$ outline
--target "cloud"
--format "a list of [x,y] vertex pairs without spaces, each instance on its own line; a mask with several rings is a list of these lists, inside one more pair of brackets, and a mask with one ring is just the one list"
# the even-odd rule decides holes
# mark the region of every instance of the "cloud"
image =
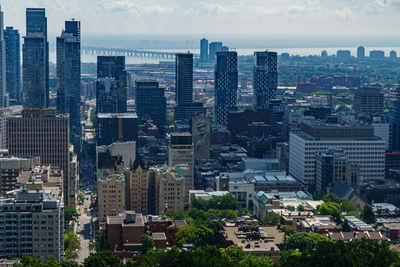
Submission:
[[342,8],[344,9],[339,10],[335,10],[333,11],[334,13],[342,18],[346,19],[350,19],[353,18],[353,12],[350,8],[346,7]]

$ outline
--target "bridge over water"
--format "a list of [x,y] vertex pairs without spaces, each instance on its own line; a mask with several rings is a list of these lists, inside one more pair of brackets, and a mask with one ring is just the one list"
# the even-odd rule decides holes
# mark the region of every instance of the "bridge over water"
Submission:
[[[157,51],[147,50],[133,49],[113,48],[109,48],[90,46],[83,46],[82,48],[82,52],[87,54],[100,55],[111,55],[131,57],[151,58],[170,59],[171,59],[175,57],[175,52]],[[194,55],[194,57],[198,57],[198,55]]]

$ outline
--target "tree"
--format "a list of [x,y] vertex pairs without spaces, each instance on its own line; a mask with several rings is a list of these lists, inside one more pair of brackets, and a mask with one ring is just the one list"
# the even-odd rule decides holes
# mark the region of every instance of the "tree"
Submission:
[[315,249],[318,243],[321,242],[332,242],[329,238],[323,235],[321,235],[317,233],[310,233],[310,234],[303,232],[298,232],[300,233],[295,233],[290,236],[284,241],[283,246],[286,250],[292,249],[302,251],[308,248],[313,249]]
[[77,257],[77,255],[75,251],[80,249],[81,248],[80,241],[79,237],[73,232],[75,231],[67,231],[64,236],[64,250],[65,258],[68,259],[72,259]]
[[376,223],[376,217],[374,212],[372,206],[368,205],[365,205],[362,211],[361,216],[362,219],[365,223],[370,224]]
[[300,203],[297,207],[297,210],[301,212],[303,212],[305,209],[303,205],[301,204]]
[[383,190],[374,188],[374,189],[370,191],[367,195],[367,199],[369,203],[373,203],[371,202],[373,201],[377,203],[381,203],[385,201],[385,194]]
[[38,258],[34,256],[22,256],[20,259],[20,263],[17,263],[12,266],[17,267],[62,267],[61,263],[58,261],[52,256],[47,257],[46,260],[43,260]]
[[279,223],[280,219],[280,215],[274,212],[268,212],[261,222],[262,224],[267,225],[277,225]]
[[176,241],[179,246],[181,246],[184,244],[192,244],[195,246],[204,246],[209,243],[209,241],[213,239],[213,231],[210,229],[202,225],[198,226],[192,225],[194,224],[190,224],[184,226],[180,228],[176,234]]
[[64,206],[64,220],[66,225],[70,225],[68,224],[72,221],[77,221],[78,217],[79,219],[79,215],[76,210],[76,209],[70,206]]
[[113,266],[117,267],[122,266],[120,258],[112,253],[111,251],[105,250],[104,251],[100,251],[95,253],[94,255],[90,256],[84,260],[83,266],[86,267],[106,267]]
[[153,238],[146,234],[142,235],[141,241],[142,245],[142,253],[146,253],[148,250],[153,248],[154,247],[154,243]]
[[238,266],[243,267],[255,267],[257,266],[270,267],[274,266],[274,263],[272,259],[268,257],[264,256],[258,257],[248,254],[244,259],[239,262]]
[[342,225],[342,232],[350,232],[351,230],[351,228],[347,220],[344,220],[344,223]]
[[96,251],[98,251],[107,250],[108,248],[106,236],[105,229],[104,229],[97,231],[97,232],[94,239],[93,245]]
[[284,225],[282,226],[281,227],[281,231],[285,233],[285,236],[291,236],[293,234],[297,233],[297,232],[292,226],[288,225]]
[[285,205],[285,209],[286,209],[293,212],[294,210],[295,212],[295,207],[290,205],[286,206]]
[[323,215],[330,215],[334,217],[336,223],[340,223],[341,219],[341,208],[340,204],[332,202],[324,202],[318,209],[318,214]]

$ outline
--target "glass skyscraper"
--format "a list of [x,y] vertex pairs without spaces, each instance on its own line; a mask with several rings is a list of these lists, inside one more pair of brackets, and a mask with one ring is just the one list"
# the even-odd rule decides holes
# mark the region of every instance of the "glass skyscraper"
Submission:
[[208,40],[204,38],[200,40],[200,62],[204,63],[208,61]]
[[8,105],[8,99],[6,89],[6,46],[5,42],[3,28],[4,30],[3,13],[1,10],[1,5],[0,8],[0,107],[7,107]]
[[7,27],[4,31],[4,35],[6,46],[6,86],[9,97],[12,103],[18,104],[22,104],[21,87],[21,71],[20,46],[20,35],[18,30],[11,27]]
[[265,51],[266,52],[255,52],[254,55],[253,78],[254,98],[254,106],[256,110],[265,109],[267,108],[267,102],[271,99],[275,98],[278,84],[277,58],[277,53]]

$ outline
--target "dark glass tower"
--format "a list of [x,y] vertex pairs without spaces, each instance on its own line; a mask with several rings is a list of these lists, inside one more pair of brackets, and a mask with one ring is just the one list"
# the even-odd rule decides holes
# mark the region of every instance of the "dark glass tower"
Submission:
[[228,112],[235,111],[237,106],[238,73],[237,68],[237,52],[231,51],[221,51],[216,53],[216,60],[214,76],[215,76],[215,80],[214,84],[215,88],[215,112],[216,122],[221,125],[227,125]]
[[208,61],[208,40],[204,38],[200,40],[200,62],[204,63]]
[[357,58],[365,58],[365,48],[363,46],[359,46],[357,49]]
[[396,101],[394,101],[394,105],[392,121],[392,146],[392,150],[395,151],[399,151],[400,149],[400,97],[398,94]]
[[21,94],[21,65],[20,67],[21,62],[20,57],[20,36],[19,31],[11,27],[7,27],[4,31],[4,36],[6,44],[6,85],[7,91],[9,95],[9,98],[13,103],[18,104],[22,103]]
[[98,77],[96,88],[96,101],[97,113],[125,113],[127,110],[127,80],[125,68],[125,56],[98,56],[97,61],[97,79]]
[[61,36],[56,38],[57,54],[57,113],[62,114],[66,113],[70,115],[70,137],[71,143],[75,146],[80,146],[81,136],[81,99],[80,88],[81,66],[80,39],[80,21],[65,21],[65,30],[62,31]]
[[4,30],[3,17],[3,13],[1,10],[1,5],[0,7],[0,107],[7,107],[8,105],[8,97],[6,87],[6,44],[5,42],[3,28]]
[[23,103],[25,108],[44,108],[49,106],[49,45],[47,39],[47,21],[44,8],[28,8],[26,11],[26,36],[24,37],[23,52]]
[[254,98],[254,106],[256,110],[265,109],[267,108],[267,102],[271,99],[275,98],[278,84],[277,61],[277,53],[265,51],[266,52],[255,52],[254,55],[253,78]]
[[211,42],[209,45],[209,60],[210,62],[214,62],[215,61],[216,53],[217,52],[222,50],[223,43],[221,42]]
[[137,115],[139,119],[139,123],[143,123],[148,120],[152,120],[154,124],[158,127],[159,135],[163,136],[165,134],[166,120],[166,99],[164,95],[164,88],[159,87],[158,81],[136,81],[136,109]]

